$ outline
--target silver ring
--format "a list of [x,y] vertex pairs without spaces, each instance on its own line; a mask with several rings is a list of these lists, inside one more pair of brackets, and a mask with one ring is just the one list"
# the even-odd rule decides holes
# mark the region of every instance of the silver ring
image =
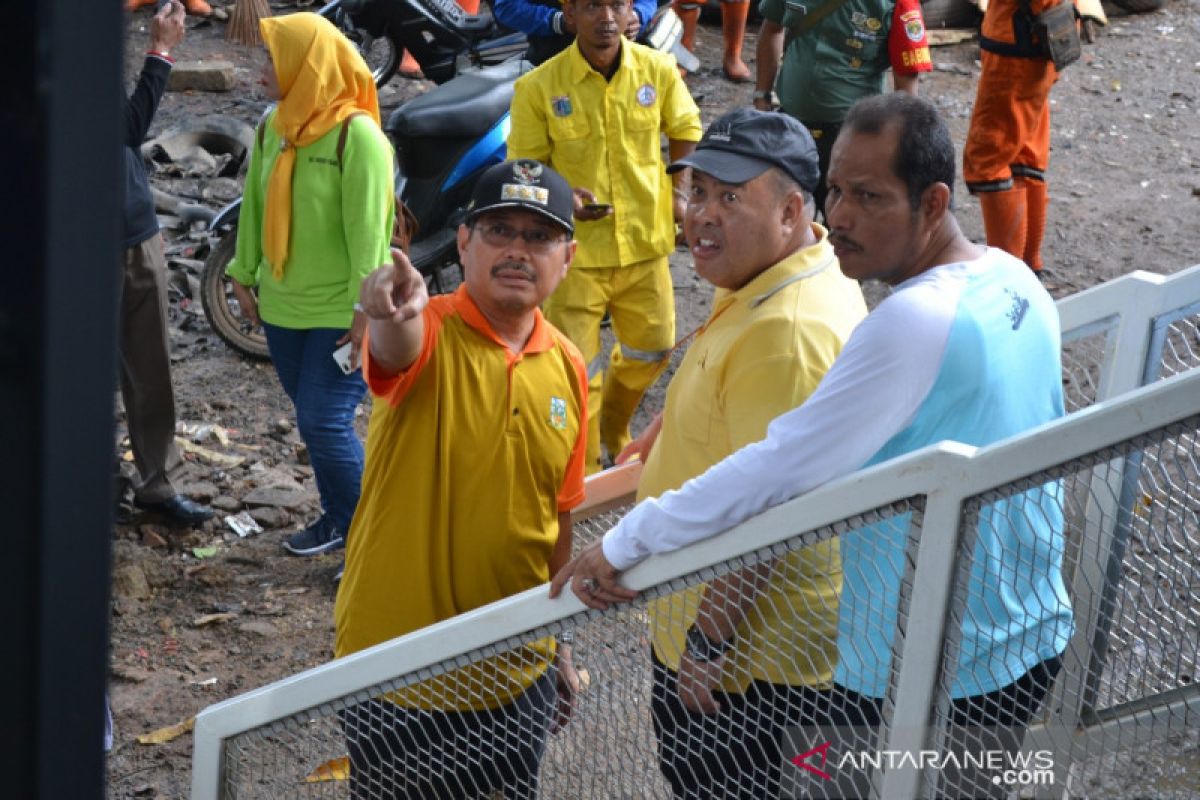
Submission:
[[581,580],[583,591],[589,594],[594,594],[598,587],[598,585],[595,579],[589,577]]

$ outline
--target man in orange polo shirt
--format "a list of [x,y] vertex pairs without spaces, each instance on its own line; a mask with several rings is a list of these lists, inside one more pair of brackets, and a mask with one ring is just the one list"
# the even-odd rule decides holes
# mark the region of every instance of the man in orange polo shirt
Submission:
[[[369,428],[362,495],[348,538],[345,571],[335,606],[336,656],[345,656],[541,584],[568,560],[571,550],[570,510],[582,501],[587,424],[587,369],[577,349],[542,317],[539,306],[564,277],[574,255],[572,190],[562,177],[538,161],[520,160],[497,165],[482,175],[457,242],[466,281],[454,294],[428,299],[423,278],[401,252],[363,281],[360,300],[369,320],[363,370],[376,401]],[[557,697],[564,716],[578,683],[566,644],[547,639],[525,645],[358,705],[344,713],[354,797],[488,796],[499,789],[509,798],[536,796],[538,766]]]

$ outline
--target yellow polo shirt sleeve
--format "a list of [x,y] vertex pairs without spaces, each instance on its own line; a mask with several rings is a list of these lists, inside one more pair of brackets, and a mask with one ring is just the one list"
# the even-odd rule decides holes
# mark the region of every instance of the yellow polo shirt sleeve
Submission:
[[661,111],[661,129],[669,139],[680,141],[699,142],[703,131],[698,107],[678,71],[672,64],[668,64],[661,81],[665,88]]
[[551,163],[551,141],[545,111],[544,93],[541,89],[541,84],[524,77],[516,82],[511,109],[511,127],[507,142],[507,159],[534,159],[547,164]]

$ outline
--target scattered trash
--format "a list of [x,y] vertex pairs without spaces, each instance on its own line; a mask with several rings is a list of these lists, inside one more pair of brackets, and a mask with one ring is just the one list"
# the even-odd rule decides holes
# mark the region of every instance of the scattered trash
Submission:
[[245,510],[238,514],[225,517],[225,521],[228,527],[240,538],[244,538],[250,535],[260,533],[264,530]]
[[958,64],[943,62],[935,62],[934,67],[934,71],[945,72],[961,75],[974,75],[974,71],[962,65]]
[[175,440],[178,447],[186,452],[193,454],[206,461],[228,468],[240,466],[246,459],[241,456],[237,456],[221,453],[199,445],[188,439],[176,436]]
[[204,679],[191,681],[191,685],[203,687],[208,687],[215,686],[219,680],[215,676]]
[[193,442],[202,443],[213,438],[223,446],[230,446],[231,442],[228,430],[219,425],[211,423],[202,423],[179,421],[176,425],[176,433],[182,434],[189,437]]
[[233,612],[222,612],[202,615],[193,619],[191,623],[193,627],[204,627],[209,625],[227,622],[237,618],[238,615]]
[[951,45],[975,39],[976,34],[975,30],[965,29],[927,29],[928,44],[932,47]]
[[192,548],[192,553],[196,559],[201,559],[212,558],[218,551],[216,546],[198,547]]
[[192,716],[176,724],[159,729],[147,734],[139,735],[136,740],[140,745],[158,745],[167,743],[193,730],[196,717]]

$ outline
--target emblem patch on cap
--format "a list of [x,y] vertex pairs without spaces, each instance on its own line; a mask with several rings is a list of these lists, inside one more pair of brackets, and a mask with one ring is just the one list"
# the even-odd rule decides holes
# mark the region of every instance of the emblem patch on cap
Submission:
[[519,182],[525,184],[535,184],[542,174],[543,170],[543,165],[539,162],[525,159],[513,162],[513,178]]
[[552,98],[551,103],[554,115],[558,117],[566,117],[571,115],[573,111],[571,101],[569,96],[560,96]]
[[646,83],[637,89],[636,98],[639,104],[644,107],[648,107],[653,105],[657,98],[657,93],[654,87],[650,83]]
[[552,427],[557,430],[566,430],[567,426],[567,407],[565,399],[557,397],[550,397],[549,422]]
[[543,187],[533,186],[525,184],[516,184],[504,183],[501,189],[501,201],[519,201],[532,202],[542,205],[548,205],[549,190]]

